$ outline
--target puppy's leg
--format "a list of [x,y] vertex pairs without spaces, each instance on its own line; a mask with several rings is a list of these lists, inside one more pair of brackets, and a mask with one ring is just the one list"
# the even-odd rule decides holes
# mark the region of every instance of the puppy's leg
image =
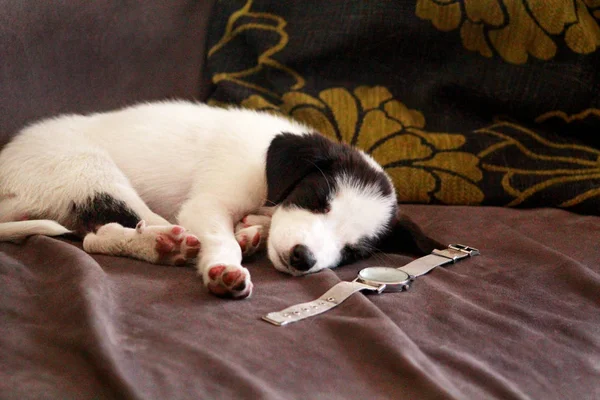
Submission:
[[235,227],[235,236],[242,251],[243,257],[248,257],[256,253],[256,252],[264,250],[266,246],[271,219],[269,216],[257,215],[253,215],[252,214],[244,217]]
[[[196,237],[181,226],[173,225],[160,216],[152,212],[131,186],[120,185],[114,193],[114,197],[120,200],[111,202],[112,206],[118,208],[124,205],[130,210],[113,210],[117,215],[122,212],[134,213],[137,224],[134,229],[129,221],[125,226],[118,223],[109,223],[102,226],[94,233],[90,233],[85,236],[83,243],[84,250],[90,253],[94,253],[132,257],[153,263],[171,265],[182,265],[197,257],[200,249],[200,242]],[[117,220],[127,220],[122,218]]]
[[117,223],[110,223],[102,226],[94,233],[90,233],[84,237],[83,247],[86,252],[91,253],[130,257],[157,264],[174,265],[183,265],[197,257],[200,247],[200,243],[196,237],[186,232],[184,228],[176,225],[162,225],[146,226],[145,221],[140,221],[135,229],[124,227]]
[[173,224],[152,211],[138,194],[133,187],[128,184],[122,184],[114,188],[115,190],[114,195],[123,201],[139,216],[141,220],[145,221],[147,225],[169,226]]
[[[107,153],[82,137],[78,137],[73,144],[68,141],[49,141],[43,146],[44,141],[34,140],[28,145],[17,146],[11,156],[0,158],[0,221],[15,221],[25,219],[51,219],[82,236],[87,235],[83,244],[85,251],[129,256],[149,261],[170,264],[179,264],[193,257],[198,253],[199,245],[198,239],[181,227],[177,227],[150,210],[131,185],[129,180]],[[143,219],[151,226],[135,226]],[[58,127],[56,135],[60,135],[62,128]]]
[[241,265],[242,253],[233,231],[236,218],[232,209],[222,202],[208,199],[191,199],[183,205],[178,220],[182,224],[197,234],[202,246],[202,250],[197,264],[199,273],[210,292],[218,296],[239,299],[245,298],[251,295],[253,287],[248,270]]

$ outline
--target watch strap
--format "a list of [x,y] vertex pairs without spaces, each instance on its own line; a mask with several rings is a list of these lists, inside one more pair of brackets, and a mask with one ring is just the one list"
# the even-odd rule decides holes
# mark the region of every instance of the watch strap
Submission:
[[354,293],[361,290],[380,291],[379,287],[369,285],[355,281],[349,282],[343,281],[338,283],[317,299],[309,302],[298,304],[277,312],[272,312],[262,317],[266,321],[278,326],[284,325],[323,313],[343,302]]
[[430,254],[415,260],[404,266],[399,268],[398,269],[407,273],[413,277],[417,277],[427,273],[436,267],[450,263],[453,263],[464,258],[479,255],[479,251],[476,249],[468,246],[457,244],[451,244],[446,249],[440,250],[435,250]]

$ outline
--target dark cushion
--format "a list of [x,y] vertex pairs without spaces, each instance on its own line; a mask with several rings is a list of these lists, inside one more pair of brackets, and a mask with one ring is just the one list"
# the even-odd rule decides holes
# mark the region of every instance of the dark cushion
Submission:
[[251,2],[219,2],[211,24],[209,57],[207,66],[215,87],[212,97],[213,104],[234,103],[284,113],[311,125],[332,138],[358,145],[376,158],[394,178],[401,202],[516,206],[523,207],[556,206],[583,213],[597,213],[600,208],[600,79],[596,69],[600,62],[599,2],[558,0],[552,7],[538,7],[522,0],[504,0],[500,2],[409,0],[389,2],[365,2],[361,0],[287,2],[259,0]]

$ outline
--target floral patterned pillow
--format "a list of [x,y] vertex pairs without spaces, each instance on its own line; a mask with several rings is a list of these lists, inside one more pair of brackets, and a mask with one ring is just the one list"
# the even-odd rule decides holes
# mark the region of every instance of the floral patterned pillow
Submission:
[[329,137],[358,146],[376,158],[395,180],[400,202],[442,204],[489,205],[530,207],[553,206],[587,214],[600,214],[600,80],[596,65],[600,65],[600,27],[600,0],[556,0],[538,1],[516,0],[425,0],[386,2],[365,2],[361,0],[288,2],[248,0],[244,3],[218,1],[212,23],[208,67],[214,86],[212,104],[233,104],[280,113],[307,123]]

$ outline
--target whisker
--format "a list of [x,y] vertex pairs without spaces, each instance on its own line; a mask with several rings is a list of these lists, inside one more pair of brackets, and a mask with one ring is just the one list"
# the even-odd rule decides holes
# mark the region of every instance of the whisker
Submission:
[[317,164],[310,160],[306,160],[308,161],[316,168],[317,168],[324,178],[327,184],[329,192],[330,194],[332,191],[332,189],[329,181],[327,177],[322,170]]
[[370,256],[378,260],[378,261],[389,262],[393,262],[394,260],[395,259],[386,253],[379,251],[375,248],[367,248],[366,251]]

